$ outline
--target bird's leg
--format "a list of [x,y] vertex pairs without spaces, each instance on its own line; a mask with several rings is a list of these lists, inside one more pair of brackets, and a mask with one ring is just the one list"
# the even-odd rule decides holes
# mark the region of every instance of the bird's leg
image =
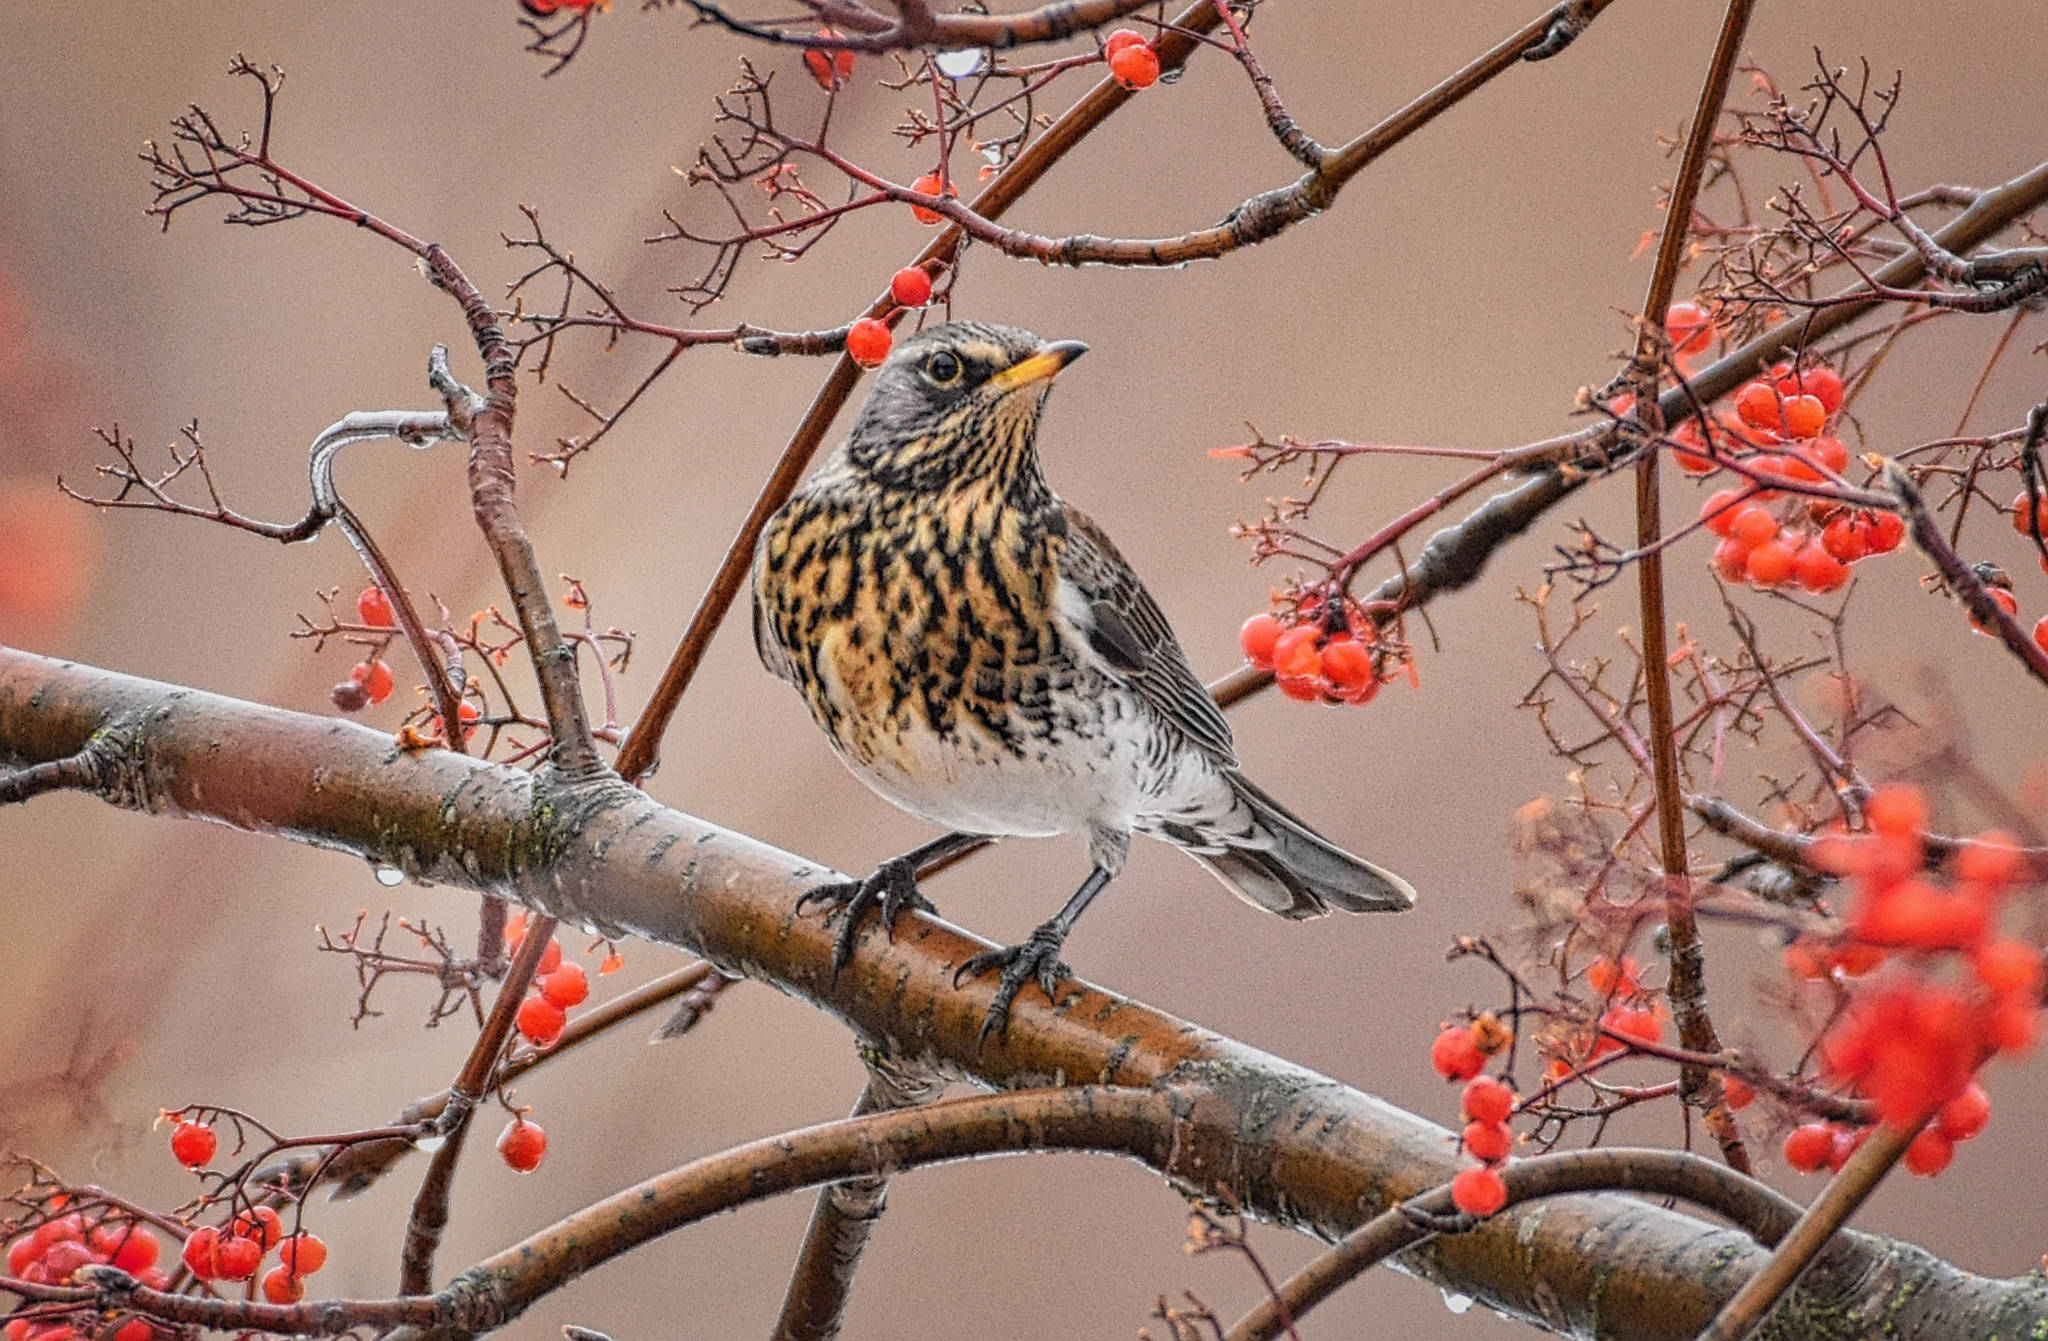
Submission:
[[1055,917],[1040,925],[1020,944],[975,955],[960,966],[955,975],[955,983],[993,968],[1000,970],[1000,982],[980,1032],[981,1041],[1006,1030],[1009,1011],[1023,985],[1035,979],[1050,1001],[1054,1001],[1059,982],[1071,972],[1059,957],[1063,943],[1083,911],[1112,878],[1113,872],[1099,864]]
[[831,966],[834,977],[851,961],[860,923],[870,909],[879,906],[884,931],[893,939],[893,926],[898,914],[910,907],[932,912],[932,905],[918,892],[917,870],[925,864],[955,855],[988,840],[985,836],[957,832],[944,835],[901,855],[884,861],[865,879],[832,882],[805,892],[797,901],[799,914],[814,904],[827,904],[844,916],[834,943]]

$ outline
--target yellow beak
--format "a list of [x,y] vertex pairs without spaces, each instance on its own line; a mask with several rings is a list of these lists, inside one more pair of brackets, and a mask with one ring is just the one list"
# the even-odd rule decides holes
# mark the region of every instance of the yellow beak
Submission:
[[1038,351],[992,377],[989,381],[1005,394],[1028,385],[1053,378],[1070,362],[1087,352],[1089,347],[1082,342],[1069,340],[1045,343]]

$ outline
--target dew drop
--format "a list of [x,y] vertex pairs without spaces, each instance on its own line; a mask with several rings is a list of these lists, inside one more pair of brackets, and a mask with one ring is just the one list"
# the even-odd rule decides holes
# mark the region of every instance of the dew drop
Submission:
[[1475,1301],[1472,1296],[1452,1292],[1448,1290],[1442,1290],[1442,1296],[1446,1307],[1453,1315],[1461,1315],[1467,1312],[1473,1305]]
[[379,884],[385,887],[395,887],[403,883],[405,876],[400,868],[379,865],[373,867],[374,877]]
[[941,52],[935,58],[935,63],[940,72],[949,78],[957,80],[971,76],[981,69],[985,61],[986,51],[980,47]]

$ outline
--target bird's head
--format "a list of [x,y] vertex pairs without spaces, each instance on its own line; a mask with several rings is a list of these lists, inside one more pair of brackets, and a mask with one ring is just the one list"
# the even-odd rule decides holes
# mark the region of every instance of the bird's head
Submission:
[[1043,401],[1059,371],[1088,348],[1077,341],[1046,342],[1024,330],[992,324],[957,322],[932,327],[903,342],[882,366],[844,449],[849,466],[878,482],[930,490],[958,480],[1006,479],[1037,466],[1033,448]]

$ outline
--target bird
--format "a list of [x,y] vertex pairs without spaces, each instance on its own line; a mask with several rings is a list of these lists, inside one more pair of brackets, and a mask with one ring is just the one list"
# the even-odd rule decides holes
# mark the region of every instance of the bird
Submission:
[[884,799],[950,832],[880,865],[866,879],[834,881],[806,893],[799,910],[822,904],[842,918],[831,959],[834,976],[851,960],[861,919],[878,908],[886,932],[906,907],[932,908],[917,889],[918,868],[995,838],[1086,834],[1090,873],[1060,910],[1019,944],[969,957],[954,984],[995,970],[1000,978],[980,1036],[1004,1033],[1017,994],[1034,980],[1052,1002],[1069,971],[1060,953],[1082,911],[1123,868],[1134,832],[1186,851],[1242,899],[1288,918],[1412,908],[1416,893],[1404,879],[1331,843],[1243,775],[1229,728],[1156,602],[1101,528],[1051,489],[1037,453],[1040,419],[1053,380],[1089,347],[997,324],[959,321],[935,325],[901,342],[881,366],[849,435],[767,523],[754,555],[752,612],[756,648],[766,669],[796,687],[842,761]]

